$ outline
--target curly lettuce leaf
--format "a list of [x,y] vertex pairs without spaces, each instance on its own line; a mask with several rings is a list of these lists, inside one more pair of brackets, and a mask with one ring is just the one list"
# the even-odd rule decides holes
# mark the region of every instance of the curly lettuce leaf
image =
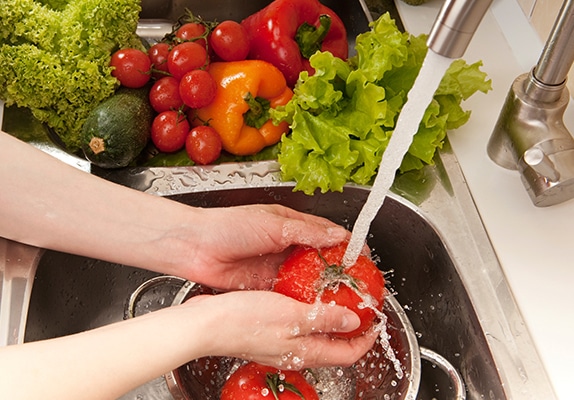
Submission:
[[[285,106],[274,111],[274,119],[287,121],[291,124],[292,134],[283,137],[278,158],[281,168],[283,179],[296,181],[296,189],[312,195],[318,188],[321,192],[341,191],[347,182],[370,184],[375,176],[402,107],[423,63],[427,50],[425,35],[415,36],[399,31],[387,12],[371,25],[371,30],[358,36],[356,42],[356,56],[346,62],[327,52],[318,52],[311,57],[310,61],[316,72],[313,76],[302,73],[296,86],[292,100]],[[426,111],[411,145],[403,160],[400,171],[416,170],[433,163],[435,151],[442,147],[448,129],[456,129],[468,121],[471,112],[463,110],[460,103],[479,91],[486,93],[491,89],[491,82],[480,69],[480,62],[469,65],[463,60],[456,60],[450,66]]]

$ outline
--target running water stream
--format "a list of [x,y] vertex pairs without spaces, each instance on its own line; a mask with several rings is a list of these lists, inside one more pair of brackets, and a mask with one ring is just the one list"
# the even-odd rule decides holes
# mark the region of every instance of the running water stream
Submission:
[[351,266],[356,262],[365,243],[371,223],[382,206],[395,177],[396,172],[409,148],[421,122],[427,107],[431,102],[435,92],[453,59],[442,56],[429,49],[413,86],[408,95],[408,99],[400,113],[394,132],[383,155],[379,169],[370,193],[358,216],[353,228],[351,237],[343,259],[343,266]]

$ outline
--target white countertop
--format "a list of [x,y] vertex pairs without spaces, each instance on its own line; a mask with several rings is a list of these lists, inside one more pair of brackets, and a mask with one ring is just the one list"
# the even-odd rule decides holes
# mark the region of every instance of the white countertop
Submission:
[[[448,134],[483,221],[514,295],[559,399],[574,399],[572,384],[574,349],[571,340],[574,336],[574,287],[574,255],[571,251],[574,240],[574,201],[546,208],[534,207],[516,171],[505,170],[492,162],[486,154],[486,146],[509,88],[516,77],[532,69],[540,55],[542,45],[514,0],[496,0],[481,23],[464,57],[469,63],[482,60],[484,64],[483,69],[493,81],[493,90],[486,95],[478,93],[465,103],[465,108],[473,111],[470,121],[458,130]],[[409,6],[397,0],[397,5],[407,31],[416,35],[429,32],[442,2],[434,0],[420,6]],[[565,124],[574,133],[574,111],[572,101],[565,117]]]

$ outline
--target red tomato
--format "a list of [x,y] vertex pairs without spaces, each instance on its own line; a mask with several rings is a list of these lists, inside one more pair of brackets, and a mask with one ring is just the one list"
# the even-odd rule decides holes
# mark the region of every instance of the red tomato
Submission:
[[162,152],[174,152],[180,150],[184,146],[190,130],[190,126],[185,115],[176,111],[164,111],[155,117],[151,129],[151,139],[155,146]]
[[167,43],[162,42],[152,45],[148,51],[148,55],[152,64],[153,69],[152,74],[156,79],[158,79],[169,74],[167,63],[167,59],[170,51],[170,47]]
[[305,378],[300,372],[291,370],[283,371],[273,367],[264,366],[253,362],[249,362],[238,369],[229,377],[224,386],[219,400],[267,400],[276,398],[280,400],[318,400],[319,398],[314,388],[307,382]]
[[180,110],[184,105],[183,101],[180,96],[179,90],[180,82],[175,78],[171,76],[165,76],[155,82],[150,90],[149,97],[150,104],[155,111],[159,113],[170,110]]
[[209,126],[202,125],[195,127],[190,131],[185,144],[186,150],[191,160],[200,165],[205,165],[213,163],[220,156],[222,148],[222,142],[220,137],[216,130]]
[[176,37],[185,41],[194,41],[201,45],[205,47],[206,43],[205,36],[206,28],[204,24],[190,22],[192,23],[186,23],[177,30],[175,34]]
[[222,22],[216,26],[209,36],[209,44],[217,56],[224,61],[238,61],[246,59],[249,52],[249,39],[245,29],[240,23],[230,20]]
[[121,85],[130,88],[139,88],[144,86],[150,79],[151,62],[147,54],[140,50],[131,48],[127,48],[125,49],[120,49],[113,54],[110,61],[110,65],[114,68],[111,74],[120,81]]
[[184,42],[174,47],[169,54],[168,59],[168,70],[176,79],[180,79],[188,72],[206,66],[208,61],[207,52],[206,48],[194,42]]
[[[344,306],[357,313],[361,321],[360,327],[349,333],[332,333],[334,337],[351,338],[362,334],[372,326],[376,316],[375,311],[367,307],[358,307],[363,301],[356,290],[363,295],[370,295],[376,308],[381,310],[384,301],[385,291],[385,283],[383,275],[370,258],[364,255],[360,255],[356,263],[348,268],[343,268],[341,264],[347,245],[347,241],[336,246],[319,249],[304,247],[297,247],[279,268],[278,275],[273,290],[306,303],[314,303],[319,296],[323,303],[334,302],[339,305]],[[318,295],[321,288],[322,288],[322,295]]]
[[215,97],[217,89],[217,84],[211,75],[205,70],[196,69],[185,74],[182,78],[179,84],[179,94],[184,103],[191,108],[200,108],[209,105]]

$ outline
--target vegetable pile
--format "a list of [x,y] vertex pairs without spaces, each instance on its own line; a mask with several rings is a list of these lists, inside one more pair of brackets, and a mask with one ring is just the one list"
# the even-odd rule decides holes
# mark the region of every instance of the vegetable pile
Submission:
[[35,117],[54,129],[70,151],[79,149],[79,136],[83,123],[92,109],[102,101],[112,95],[118,86],[117,80],[112,77],[109,63],[112,52],[123,47],[141,46],[140,40],[135,34],[141,6],[139,0],[20,0],[16,3],[8,0],[0,0],[0,17],[2,21],[0,28],[0,96],[9,105],[15,105],[31,109]]
[[[150,48],[147,54],[136,49],[121,49],[112,56],[113,75],[119,80],[122,86],[133,88],[143,87],[152,79],[149,100],[157,114],[151,127],[151,142],[162,153],[174,153],[184,148],[190,159],[197,164],[210,164],[219,159],[222,151],[235,156],[252,156],[264,148],[278,143],[289,128],[286,122],[273,123],[270,113],[272,109],[286,104],[294,95],[279,67],[263,59],[273,51],[249,57],[255,47],[250,36],[266,18],[259,18],[247,28],[241,23],[227,19],[221,23],[206,21],[189,13],[175,24],[171,33]],[[260,12],[265,13],[273,6],[286,1],[278,0]],[[316,0],[306,2],[307,8],[321,4]],[[306,32],[312,33],[316,28],[306,25]],[[314,44],[320,43],[321,38],[314,38]],[[299,70],[304,67],[300,61]]]
[[[340,191],[347,182],[370,184],[375,176],[398,117],[427,52],[426,35],[415,36],[401,32],[387,12],[371,25],[370,30],[358,36],[355,45],[356,55],[348,59],[347,32],[340,18],[317,0],[275,0],[266,7],[241,21],[206,21],[189,13],[176,22],[171,33],[147,50],[135,34],[140,10],[139,0],[21,0],[16,5],[8,0],[0,0],[0,66],[0,96],[7,104],[30,108],[35,116],[54,130],[71,153],[81,149],[92,163],[108,168],[138,163],[135,153],[141,152],[141,143],[132,139],[145,136],[154,157],[145,164],[155,166],[210,164],[215,162],[278,159],[284,180],[296,180],[296,189],[307,193]],[[443,146],[447,130],[456,129],[468,121],[470,114],[460,104],[478,91],[489,92],[491,85],[479,62],[469,65],[463,60],[455,60],[446,73],[428,108],[400,169],[402,173],[432,164],[435,151]],[[102,106],[110,115],[89,119],[91,113],[115,95],[119,87],[147,91],[154,123],[114,107]],[[143,136],[134,130],[130,138],[119,136],[134,119],[141,119],[136,128],[147,130]],[[98,132],[98,123],[105,121],[126,121],[117,129]],[[97,149],[85,147],[97,141]],[[90,120],[89,129],[82,128]]]

